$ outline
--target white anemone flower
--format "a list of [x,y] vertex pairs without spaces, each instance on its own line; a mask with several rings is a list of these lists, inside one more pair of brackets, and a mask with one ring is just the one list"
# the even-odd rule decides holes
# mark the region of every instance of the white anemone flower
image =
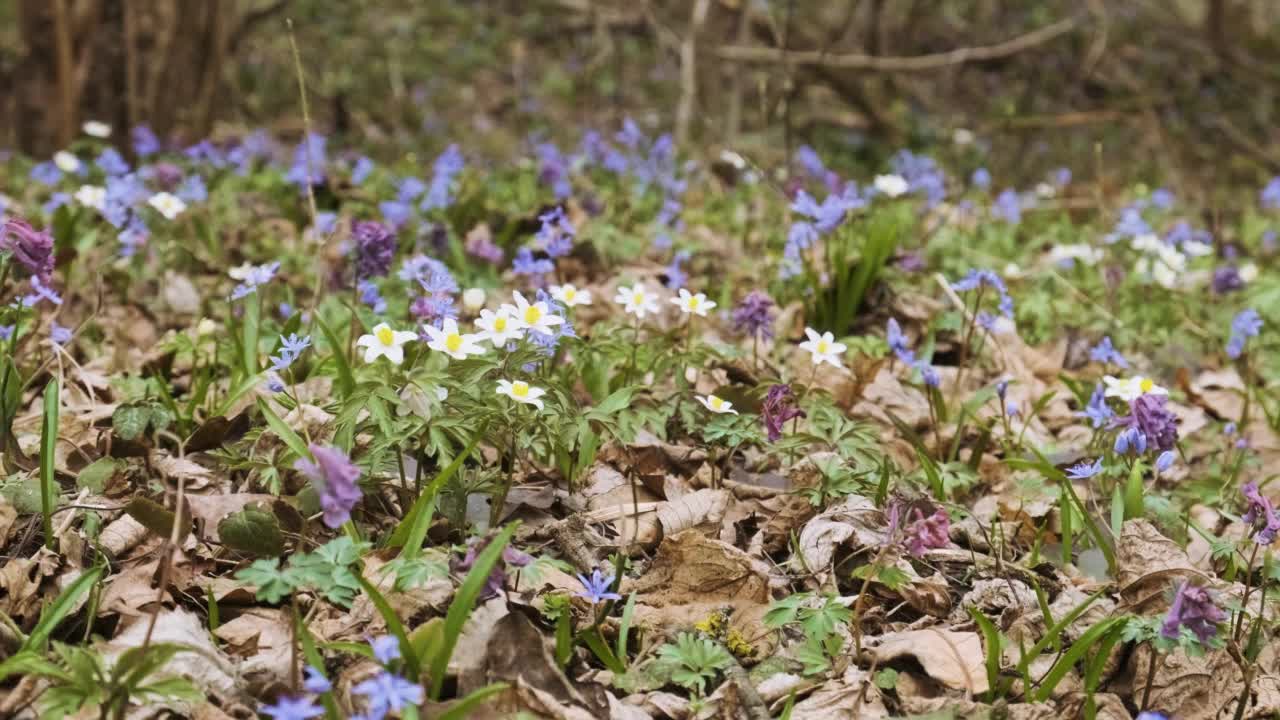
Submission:
[[518,291],[512,294],[516,305],[504,304],[501,309],[506,310],[517,328],[535,331],[545,335],[555,335],[553,327],[564,323],[564,318],[551,313],[548,303],[540,301],[531,303]]
[[485,350],[478,343],[483,337],[477,334],[461,334],[456,321],[452,318],[444,318],[441,329],[427,324],[424,329],[429,338],[427,344],[430,349],[442,352],[457,360],[465,360],[468,356],[484,354]]
[[708,311],[716,307],[717,303],[707,300],[704,293],[691,294],[687,289],[680,288],[678,298],[671,298],[670,302],[676,305],[683,314],[695,314],[701,317],[705,317]]
[[478,334],[481,339],[490,341],[495,348],[505,346],[508,342],[521,339],[524,331],[510,316],[509,311],[504,307],[496,312],[486,309],[480,311],[480,316],[476,321],[476,325],[482,331]]
[[805,331],[808,341],[800,343],[800,348],[811,353],[812,362],[816,365],[827,363],[836,367],[842,367],[841,358],[846,349],[846,344],[835,342],[833,334],[829,331],[819,335],[814,329],[806,327]]
[[573,284],[552,285],[550,291],[552,296],[567,307],[584,306],[591,305],[593,300],[590,291],[577,289]]
[[84,133],[93,137],[103,139],[109,137],[112,129],[110,125],[101,121],[91,120],[83,123],[82,128]]
[[616,303],[623,305],[625,313],[634,315],[641,320],[648,314],[654,314],[658,313],[657,297],[646,288],[643,283],[638,283],[633,287],[620,286],[614,299]]
[[719,414],[738,414],[738,412],[732,408],[732,403],[721,398],[713,394],[709,394],[705,396],[695,396],[698,401],[711,412]]
[[909,187],[907,180],[900,176],[895,174],[877,175],[874,180],[874,187],[877,192],[891,198],[896,198],[904,194],[908,191]]
[[379,357],[384,357],[393,364],[398,365],[402,364],[404,360],[403,344],[419,339],[416,333],[408,331],[395,331],[386,323],[380,323],[373,328],[371,334],[362,335],[357,341],[357,347],[365,347],[364,358],[365,363],[372,363]]
[[56,167],[65,173],[75,173],[79,171],[81,167],[81,162],[77,156],[66,150],[55,153],[53,157],[53,161]]
[[1127,402],[1131,402],[1138,397],[1144,394],[1163,395],[1168,395],[1168,390],[1155,384],[1152,380],[1139,375],[1128,378],[1122,379],[1107,375],[1103,379],[1105,390],[1104,397],[1117,397]]
[[545,389],[534,387],[523,381],[511,381],[504,379],[498,381],[497,393],[504,395],[517,402],[532,405],[540,410],[545,406],[540,398],[547,393]]
[[168,220],[173,220],[187,209],[186,203],[176,196],[167,192],[160,192],[150,197],[147,203]]
[[74,195],[75,200],[81,205],[101,211],[105,206],[106,191],[104,187],[88,185],[82,185]]

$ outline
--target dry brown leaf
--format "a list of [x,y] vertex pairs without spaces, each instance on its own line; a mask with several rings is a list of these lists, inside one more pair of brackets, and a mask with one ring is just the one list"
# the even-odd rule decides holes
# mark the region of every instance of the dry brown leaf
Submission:
[[828,509],[807,523],[800,535],[800,550],[806,567],[816,574],[821,582],[829,572],[838,547],[852,537],[854,548],[877,547],[888,541],[884,530],[885,520],[883,514],[870,499],[855,495],[847,497],[840,503]]
[[[1216,650],[1194,658],[1183,652],[1158,653],[1151,689],[1151,698],[1148,709],[1159,711],[1182,720],[1198,720],[1220,717],[1219,713],[1238,696],[1242,684],[1238,667],[1225,650]],[[1139,644],[1129,658],[1128,672],[1145,687],[1152,649],[1148,643]],[[1224,717],[1232,717],[1228,711]]]
[[214,635],[228,645],[227,652],[237,657],[237,670],[256,686],[260,687],[284,681],[289,677],[289,668],[292,657],[292,639],[288,615],[283,611],[271,608],[251,608],[242,614],[222,624],[214,631]]
[[[152,642],[178,644],[191,649],[177,654],[161,667],[147,677],[152,682],[165,677],[182,677],[191,681],[206,694],[217,693],[230,695],[237,693],[237,673],[235,664],[213,643],[202,619],[191,612],[181,609],[161,611],[156,618],[150,637]],[[143,617],[135,620],[112,640],[100,648],[109,665],[127,650],[141,646],[148,633],[151,618]],[[152,707],[168,707],[181,714],[190,710],[186,703],[178,702],[153,703]]]
[[1141,519],[1132,519],[1124,523],[1116,549],[1117,581],[1121,595],[1136,612],[1141,612],[1146,603],[1163,595],[1165,591],[1174,581],[1189,577],[1205,577],[1190,561],[1185,553],[1177,544],[1165,537],[1148,521]]
[[917,659],[930,677],[953,689],[963,690],[972,695],[984,692],[989,688],[985,668],[985,657],[979,635],[973,632],[959,632],[937,629],[927,629],[886,634],[867,641],[876,645],[869,648],[870,657],[882,665],[904,656],[910,656]]
[[792,720],[875,720],[891,717],[884,705],[879,688],[872,683],[869,673],[855,666],[850,666],[838,681],[830,681],[820,686],[813,694],[794,705],[791,715]]

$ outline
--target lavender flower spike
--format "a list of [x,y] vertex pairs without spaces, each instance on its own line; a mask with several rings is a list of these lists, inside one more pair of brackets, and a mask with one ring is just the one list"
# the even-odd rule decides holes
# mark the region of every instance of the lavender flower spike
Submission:
[[337,528],[350,519],[350,512],[363,496],[356,482],[361,472],[340,449],[312,443],[309,448],[316,461],[312,462],[304,458],[298,458],[293,467],[308,477],[318,490],[325,524],[331,528]]

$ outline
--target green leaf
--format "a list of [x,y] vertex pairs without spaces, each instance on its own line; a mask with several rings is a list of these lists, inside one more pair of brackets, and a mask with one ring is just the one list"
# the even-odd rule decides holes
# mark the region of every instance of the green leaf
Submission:
[[56,376],[48,384],[44,392],[40,466],[42,524],[45,546],[52,550],[55,546],[52,517],[59,494],[54,468],[60,406],[60,385]]
[[898,672],[891,668],[884,668],[876,673],[874,680],[876,686],[882,689],[890,690],[895,688],[898,677]]
[[313,460],[305,442],[274,412],[263,398],[258,398],[257,404],[271,429],[290,449],[299,458]]
[[292,592],[294,588],[286,575],[281,573],[278,560],[259,559],[247,567],[240,570],[235,574],[235,578],[240,581],[257,587],[257,598],[273,604],[278,603]]
[[77,484],[80,488],[89,490],[96,494],[102,494],[107,484],[122,467],[123,463],[113,458],[104,457],[98,459],[81,469],[77,476]]
[[43,651],[53,631],[78,605],[80,598],[90,590],[101,578],[106,567],[102,565],[97,565],[83,573],[64,589],[53,602],[42,610],[40,618],[35,627],[22,645],[22,649]]
[[509,687],[502,683],[495,683],[476,690],[470,693],[465,697],[457,701],[447,710],[435,716],[435,720],[464,720],[485,701]]
[[[337,384],[343,399],[349,397],[355,389],[355,380],[345,352],[345,345],[339,341],[332,331],[323,321],[317,312],[315,316],[315,321],[324,335],[330,347],[337,372]],[[355,317],[351,322],[356,322]]]
[[417,678],[421,673],[421,660],[418,656],[415,647],[410,641],[407,631],[395,611],[379,591],[363,574],[358,573],[356,579],[382,617],[389,631],[398,641],[408,672],[409,677]]
[[157,536],[168,539],[172,535],[175,515],[172,511],[149,499],[141,496],[135,496],[126,504],[124,511]]
[[459,453],[447,467],[443,469],[414,502],[410,510],[398,524],[385,543],[386,547],[405,547],[402,557],[411,559],[419,553],[434,511],[436,497],[440,490],[459,469],[474,450],[487,428],[486,424],[479,428],[463,451]]
[[1114,617],[1100,621],[1083,634],[1058,660],[1051,670],[1046,674],[1033,697],[1037,701],[1042,702],[1048,699],[1056,686],[1066,674],[1074,669],[1076,663],[1098,642],[1106,635],[1123,630],[1123,625],[1129,619],[1125,617]]
[[259,370],[258,348],[260,331],[261,297],[256,290],[245,297],[243,317],[241,323],[241,332],[242,368],[247,376],[255,376]]
[[478,555],[472,568],[455,594],[446,615],[442,648],[430,661],[431,697],[438,700],[444,683],[448,662],[466,621],[474,609],[488,577],[514,533],[518,525],[512,524],[502,530]]
[[580,634],[579,638],[608,669],[616,674],[622,674],[626,672],[626,668],[605,642],[598,629],[593,626]]
[[218,523],[218,534],[224,545],[238,551],[258,556],[275,557],[282,555],[285,547],[284,538],[277,518],[272,512],[255,504],[250,504],[240,510],[225,517]]
[[140,437],[145,433],[147,426],[151,419],[151,410],[149,405],[141,404],[119,405],[112,414],[112,425],[116,436],[123,440],[132,441]]
[[1003,650],[1000,633],[992,621],[985,616],[981,611],[974,607],[969,607],[968,612],[978,626],[983,636],[985,645],[985,666],[990,696],[994,698],[1000,696],[1000,661]]

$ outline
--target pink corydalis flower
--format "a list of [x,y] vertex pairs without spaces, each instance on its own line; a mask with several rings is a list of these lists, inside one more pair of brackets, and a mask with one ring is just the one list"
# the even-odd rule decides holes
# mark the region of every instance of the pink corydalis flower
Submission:
[[351,511],[363,496],[356,482],[361,472],[340,449],[312,443],[308,448],[315,458],[315,462],[300,457],[294,464],[294,468],[308,477],[318,490],[324,523],[331,528],[337,528],[350,519]]
[[936,508],[933,513],[927,516],[923,510],[900,501],[894,501],[888,512],[888,528],[891,542],[900,542],[913,557],[922,557],[927,550],[945,547],[949,544],[949,534],[950,524],[949,517],[944,509]]

